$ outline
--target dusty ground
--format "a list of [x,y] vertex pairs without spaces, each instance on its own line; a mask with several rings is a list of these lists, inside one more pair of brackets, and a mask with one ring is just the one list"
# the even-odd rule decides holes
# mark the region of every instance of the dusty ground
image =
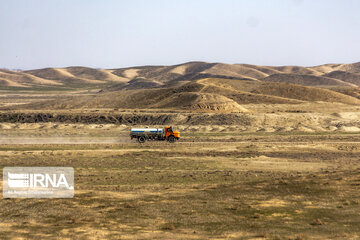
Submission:
[[148,142],[142,145],[128,140],[128,126],[100,124],[60,124],[48,123],[20,124],[2,123],[0,133],[0,166],[72,166],[75,170],[75,197],[71,199],[0,199],[0,239],[74,238],[82,239],[274,239],[360,239],[360,135],[356,132],[248,132],[235,128],[231,131],[221,130],[221,126],[214,126],[207,130],[204,126],[179,126],[182,133],[182,140],[174,144],[163,142]]

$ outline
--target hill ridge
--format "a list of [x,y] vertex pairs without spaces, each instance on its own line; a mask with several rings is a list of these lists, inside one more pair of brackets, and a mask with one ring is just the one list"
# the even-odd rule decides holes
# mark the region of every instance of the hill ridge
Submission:
[[174,109],[178,108],[191,111],[240,112],[247,112],[245,104],[299,104],[307,102],[334,102],[343,104],[360,105],[360,63],[348,64],[326,64],[312,67],[292,66],[263,66],[247,64],[229,64],[194,61],[181,64],[166,66],[142,66],[112,69],[100,69],[78,66],[72,66],[64,68],[47,68],[22,71],[0,70],[0,88],[9,91],[36,91],[42,93],[52,90],[60,90],[64,92],[69,92],[68,97],[75,91],[87,92],[86,96],[77,96],[42,102],[35,102],[22,107],[55,109],[68,108],[169,108]]

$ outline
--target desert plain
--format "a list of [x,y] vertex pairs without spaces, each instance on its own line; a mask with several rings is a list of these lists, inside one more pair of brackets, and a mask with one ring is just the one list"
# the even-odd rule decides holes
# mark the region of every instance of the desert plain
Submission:
[[[191,62],[174,66],[150,66],[116,69],[97,69],[81,67],[53,68],[23,71],[0,70],[0,166],[62,166],[75,168],[75,197],[70,199],[12,199],[0,198],[0,239],[258,239],[360,239],[360,64],[329,64],[312,67],[285,66],[279,67],[197,62]],[[181,132],[181,139],[173,144],[164,141],[151,141],[141,144],[129,138],[130,127],[161,127],[169,125]]]

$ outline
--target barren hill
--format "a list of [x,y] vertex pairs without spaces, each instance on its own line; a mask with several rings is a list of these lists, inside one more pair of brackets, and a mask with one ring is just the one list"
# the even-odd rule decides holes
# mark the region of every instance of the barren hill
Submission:
[[60,89],[81,89],[98,88],[111,91],[116,91],[122,89],[144,89],[158,87],[173,87],[180,86],[186,83],[206,78],[214,78],[233,79],[255,81],[265,81],[290,83],[307,86],[315,86],[328,88],[337,86],[350,87],[358,87],[358,81],[357,79],[360,74],[360,63],[348,64],[329,64],[311,67],[291,66],[282,66],[278,67],[266,66],[261,66],[246,64],[232,64],[197,62],[190,62],[171,66],[144,66],[114,69],[97,69],[85,67],[48,68],[24,71],[20,71],[0,70],[0,88],[13,89],[20,88],[26,88],[30,90],[34,88],[54,89],[56,85]]
[[0,70],[0,78],[3,80],[7,82],[8,83],[4,85],[7,86],[11,86],[26,87],[30,87],[33,85],[62,85],[60,82],[54,81],[47,79],[42,78],[29,74],[25,72],[20,72],[5,70]]
[[337,71],[333,71],[329,73],[323,75],[324,77],[328,77],[341,80],[345,82],[347,82],[353,84],[357,86],[360,86],[360,73],[356,73],[340,71],[339,70]]
[[282,66],[280,67],[273,67],[273,69],[275,69],[279,71],[280,72],[290,74],[300,74],[309,75],[313,75],[317,76],[318,75],[322,75],[320,74],[322,73],[317,70],[312,68],[308,68],[299,66]]
[[9,91],[15,91],[20,88],[24,91],[36,90],[40,93],[56,89],[66,91],[94,89],[90,92],[79,96],[70,97],[65,95],[52,101],[35,102],[17,107],[41,109],[108,108],[156,108],[179,109],[193,111],[237,112],[247,112],[245,104],[297,104],[309,102],[332,102],[355,105],[359,105],[360,64],[330,64],[311,67],[289,66],[274,67],[245,64],[232,64],[197,62],[190,62],[172,66],[145,66],[115,69],[98,69],[83,67],[51,68],[23,71],[0,70],[0,87]]
[[107,92],[103,92],[93,95],[72,97],[68,99],[39,102],[29,104],[16,107],[17,108],[42,109],[78,109],[111,108],[134,109],[147,109],[151,108],[160,109],[188,110],[198,112],[247,112],[245,104],[295,104],[318,101],[339,103],[355,105],[360,105],[360,100],[356,98],[329,90],[284,83],[278,83],[255,81],[228,79],[207,78],[184,84],[184,85],[177,87],[123,90]]
[[65,69],[67,70],[66,71],[76,77],[83,79],[99,80],[106,81],[110,81],[119,82],[128,81],[128,79],[126,78],[120,77],[116,75],[111,73],[111,71],[107,70],[89,68],[85,67],[69,67]]
[[343,64],[338,66],[336,70],[344,71],[352,73],[360,73],[360,62],[356,62],[358,63],[348,64]]
[[73,84],[82,83],[92,83],[94,84],[99,83],[103,83],[103,81],[98,79],[99,80],[94,80],[92,76],[92,78],[84,78],[76,76],[66,69],[48,68],[45,69],[35,70],[26,71],[26,73],[33,75],[40,78],[51,80],[55,80],[62,83],[66,82],[69,83]]
[[357,87],[357,85],[338,79],[324,76],[319,76],[300,74],[274,74],[272,75],[261,79],[262,81],[271,82],[280,82],[289,83],[306,86],[316,86],[320,87],[339,86],[353,87]]

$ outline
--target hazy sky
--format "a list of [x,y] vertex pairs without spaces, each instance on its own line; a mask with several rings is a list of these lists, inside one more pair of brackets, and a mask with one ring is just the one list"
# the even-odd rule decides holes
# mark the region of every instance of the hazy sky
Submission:
[[246,63],[264,65],[317,65],[325,63],[347,63],[360,61],[360,0],[354,0],[0,0],[0,68],[27,69],[50,67],[81,66],[104,68],[113,68],[138,65],[169,65],[192,61],[200,61],[234,63]]

